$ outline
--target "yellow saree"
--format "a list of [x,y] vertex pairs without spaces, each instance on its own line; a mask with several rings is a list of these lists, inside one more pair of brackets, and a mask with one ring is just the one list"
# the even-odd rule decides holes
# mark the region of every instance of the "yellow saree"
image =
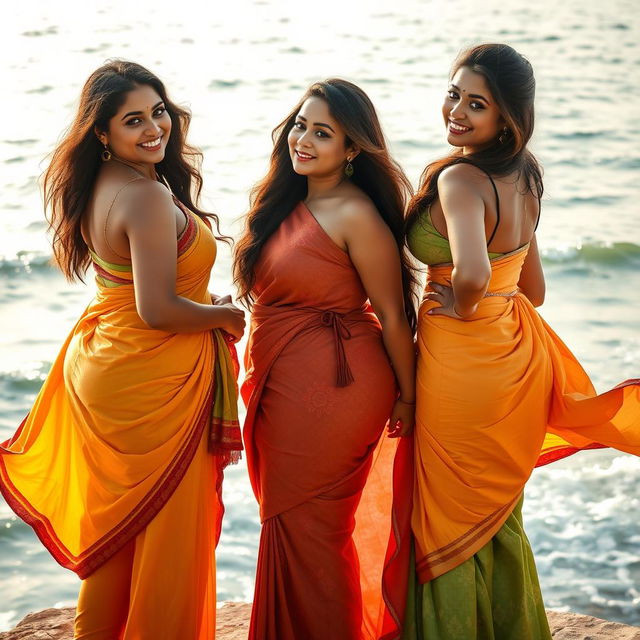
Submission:
[[[631,380],[598,396],[585,372],[570,351],[544,321],[523,294],[517,293],[517,284],[528,246],[492,260],[492,275],[487,296],[480,303],[477,311],[467,322],[426,313],[435,303],[424,301],[419,312],[416,429],[416,473],[412,522],[416,545],[416,567],[420,581],[424,583],[445,574],[473,556],[492,539],[512,513],[535,466],[545,464],[584,449],[606,446],[640,455],[640,380]],[[428,280],[450,286],[452,264],[429,265]]]
[[[212,637],[215,627],[215,571],[214,554],[223,510],[220,495],[223,465],[239,452],[239,427],[235,410],[234,354],[219,331],[173,334],[149,328],[137,315],[131,266],[108,264],[92,253],[99,292],[70,333],[45,382],[32,409],[14,437],[0,446],[0,487],[7,502],[34,530],[55,559],[84,579],[145,530],[173,498],[172,518],[163,517],[163,531],[156,544],[150,530],[140,548],[145,550],[134,563],[136,597],[148,590],[156,603],[167,602],[187,616],[189,611],[198,611],[190,637]],[[216,253],[215,238],[201,219],[186,211],[187,224],[178,241],[176,294],[203,304],[211,303],[207,285]],[[151,564],[183,548],[185,534],[190,539],[182,559],[171,558],[175,568],[163,579]],[[162,627],[168,616],[157,605],[153,621],[144,623],[171,635],[171,625]],[[172,549],[157,546],[171,537],[182,542]],[[140,606],[140,617],[149,613],[149,607]],[[138,578],[143,575],[148,584],[142,589]]]

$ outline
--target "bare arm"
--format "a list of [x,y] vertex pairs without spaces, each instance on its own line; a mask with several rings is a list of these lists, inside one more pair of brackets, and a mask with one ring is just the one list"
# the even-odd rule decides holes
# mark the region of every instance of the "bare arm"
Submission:
[[391,232],[374,207],[369,201],[363,199],[349,205],[349,210],[345,212],[345,240],[350,257],[359,275],[372,306],[382,326],[383,343],[388,354],[399,386],[400,396],[391,416],[389,430],[392,436],[406,435],[413,428],[415,408],[415,353],[412,335],[405,314],[400,259],[397,245]]
[[518,283],[518,287],[521,291],[535,307],[541,306],[544,302],[546,289],[545,285],[545,281],[535,233],[531,239],[528,252],[524,262]]
[[474,188],[475,177],[469,173],[474,169],[461,164],[452,166],[442,172],[438,180],[438,192],[446,223],[454,267],[452,273],[452,286],[454,297],[454,311],[462,318],[470,317],[475,311],[478,303],[485,294],[491,275],[491,268],[487,252],[486,243],[484,217],[485,208],[484,201],[478,189]]
[[199,332],[217,328],[224,329],[237,338],[241,337],[244,327],[243,312],[229,303],[210,305],[197,303],[176,294],[177,254],[175,206],[169,193],[160,183],[145,182],[128,188],[127,198],[123,199],[118,219],[129,241],[133,273],[136,307],[141,318],[149,327],[173,333]]

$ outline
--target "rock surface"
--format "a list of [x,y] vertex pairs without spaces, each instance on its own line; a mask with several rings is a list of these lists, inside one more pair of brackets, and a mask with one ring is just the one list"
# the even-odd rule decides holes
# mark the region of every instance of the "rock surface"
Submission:
[[553,639],[565,640],[640,640],[640,628],[603,620],[598,618],[571,613],[563,613],[547,611],[548,618],[552,633]]
[[[577,614],[553,612],[549,611],[548,616],[554,640],[640,640],[640,628],[634,627]],[[74,608],[64,609],[49,609],[28,615],[11,631],[0,633],[0,640],[72,640]],[[246,640],[251,605],[244,603],[226,603],[218,611],[216,640]]]

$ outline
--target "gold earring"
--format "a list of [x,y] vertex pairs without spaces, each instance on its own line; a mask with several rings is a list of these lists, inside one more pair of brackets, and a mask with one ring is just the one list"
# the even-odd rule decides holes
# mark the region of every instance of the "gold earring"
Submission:
[[351,162],[351,159],[347,158],[347,163],[344,170],[345,175],[347,178],[351,178],[353,176],[354,172],[354,168]]
[[106,143],[103,143],[104,149],[101,154],[102,159],[104,162],[108,162],[111,159],[112,155]]

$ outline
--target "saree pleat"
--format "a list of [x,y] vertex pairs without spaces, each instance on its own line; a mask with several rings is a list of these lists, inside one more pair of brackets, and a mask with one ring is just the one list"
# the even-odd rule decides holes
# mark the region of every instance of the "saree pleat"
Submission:
[[[10,507],[31,526],[57,561],[86,579],[128,545],[133,545],[129,610],[123,637],[127,639],[171,637],[211,638],[215,628],[215,568],[214,551],[223,510],[221,500],[222,458],[209,454],[211,418],[218,424],[232,425],[228,416],[216,417],[214,395],[220,391],[215,382],[216,338],[212,332],[172,334],[147,327],[137,314],[131,268],[126,265],[110,265],[93,254],[98,294],[73,328],[42,387],[33,408],[13,438],[0,446],[0,488]],[[178,242],[176,294],[209,305],[208,281],[216,253],[215,239],[203,221],[187,212],[187,225]]]
[[[527,251],[526,247],[493,260],[489,296],[480,301],[477,312],[467,321],[426,314],[435,303],[424,301],[419,312],[416,439],[416,472],[412,526],[416,541],[416,566],[421,583],[427,582],[451,571],[476,554],[493,538],[510,516],[534,467],[585,449],[607,446],[640,455],[640,380],[631,380],[598,396],[580,364],[522,294],[516,292],[519,276]],[[428,280],[450,286],[452,265],[429,266]]]
[[[404,506],[412,488],[410,443],[381,437],[396,395],[395,379],[382,343],[380,324],[367,306],[367,297],[350,259],[327,235],[301,202],[264,246],[256,271],[255,298],[246,358],[247,376],[241,390],[248,408],[244,434],[250,479],[260,506],[262,528],[250,638],[263,640],[326,639],[345,640],[399,637],[403,612],[409,549],[409,510]],[[404,575],[402,582],[382,585],[387,576]],[[394,491],[406,498],[403,506],[393,499]]]

